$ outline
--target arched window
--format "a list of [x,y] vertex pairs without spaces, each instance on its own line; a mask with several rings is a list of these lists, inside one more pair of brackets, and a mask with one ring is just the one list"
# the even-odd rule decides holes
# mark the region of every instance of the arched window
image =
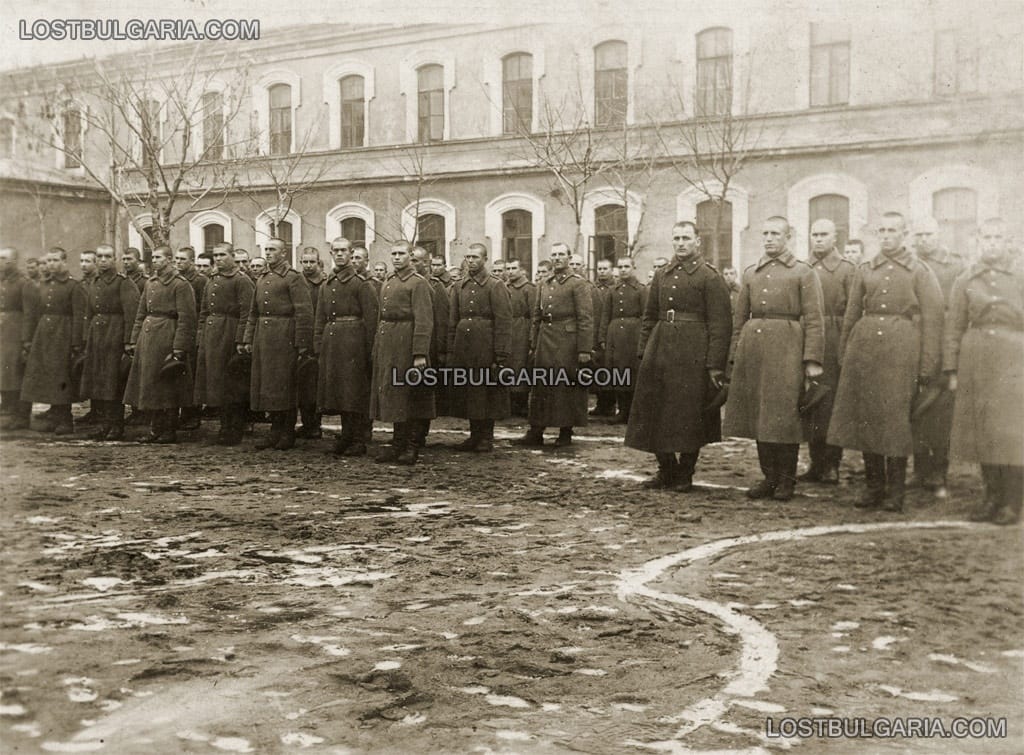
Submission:
[[436,214],[423,214],[418,217],[416,227],[416,236],[415,243],[429,252],[431,256],[438,256],[443,258],[447,261],[445,226],[445,220],[443,216]]
[[503,134],[530,133],[533,114],[533,56],[526,53],[512,53],[502,59],[503,125]]
[[[733,205],[730,201],[717,202],[713,200],[706,200],[699,203],[696,208],[696,222],[701,240],[701,247],[705,258],[721,270],[727,267],[733,267]],[[716,218],[718,222],[717,234],[715,230]]]
[[628,255],[628,240],[627,211],[624,206],[615,204],[606,204],[595,208],[595,234],[592,245],[591,260],[592,270],[596,270],[597,262],[603,260],[611,260],[614,265],[615,258]]
[[203,94],[202,103],[203,113],[202,132],[203,160],[219,160],[223,158],[224,148],[224,101],[222,92],[211,91]]
[[340,91],[341,143],[342,148],[363,147],[365,137],[365,108],[364,77],[357,75],[349,75],[340,79],[339,84]]
[[423,142],[439,141],[444,139],[444,68],[440,65],[432,64],[423,66],[417,69],[418,97],[418,141]]
[[965,256],[970,248],[971,238],[978,223],[978,195],[973,189],[960,187],[941,189],[933,194],[933,216],[938,222],[944,244],[952,251]]
[[83,122],[81,111],[76,107],[71,106],[65,109],[62,114],[63,167],[69,169],[80,168],[82,164],[82,140]]
[[824,194],[813,197],[809,203],[809,212],[808,239],[810,226],[815,220],[824,219],[832,220],[836,228],[836,247],[841,251],[850,235],[850,201],[848,197],[838,194]]
[[627,43],[614,40],[599,44],[595,49],[595,71],[594,75],[595,109],[595,121],[597,126],[620,126],[625,123],[627,111],[628,91]]
[[341,235],[351,242],[353,246],[366,246],[366,222],[362,218],[354,217],[346,217],[341,222]]
[[731,111],[732,103],[732,76],[733,66],[732,31],[724,27],[717,27],[702,31],[697,36],[697,66],[696,115],[701,116],[725,115]]
[[269,106],[269,149],[271,155],[284,155],[291,153],[292,137],[292,101],[291,86],[287,84],[275,84],[268,89]]
[[203,226],[203,245],[205,254],[212,254],[213,248],[216,244],[221,243],[225,240],[225,230],[223,226],[217,223],[211,223]]
[[518,259],[523,270],[532,272],[533,224],[532,214],[528,211],[519,209],[506,211],[502,216],[502,253],[501,258],[507,261]]

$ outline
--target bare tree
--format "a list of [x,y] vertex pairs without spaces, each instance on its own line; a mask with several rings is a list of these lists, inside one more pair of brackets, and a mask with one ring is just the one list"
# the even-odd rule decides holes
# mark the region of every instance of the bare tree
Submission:
[[[677,81],[671,81],[662,99],[669,109],[653,119],[662,158],[682,181],[697,191],[704,200],[712,202],[714,210],[709,252],[715,266],[721,265],[723,251],[720,247],[720,236],[729,195],[737,176],[764,155],[765,119],[755,112],[752,101],[751,74],[754,63],[754,54],[749,52],[739,86],[735,91],[731,83],[726,87],[698,89],[693,109],[687,108],[682,88]],[[733,82],[732,62],[717,80]]]
[[[241,111],[247,68],[236,66],[226,55],[219,60],[197,46],[182,64],[180,56],[171,71],[158,51],[103,60],[91,59],[73,66],[34,70],[30,81],[8,79],[13,91],[22,90],[18,108],[21,129],[43,147],[63,155],[65,167],[74,167],[105,192],[150,245],[167,243],[171,228],[186,215],[223,204],[234,182],[230,160],[244,152],[244,145],[230,142],[231,125]],[[140,209],[150,214],[152,225],[144,228],[136,219]]]
[[[389,243],[400,240],[405,240],[415,244],[419,241],[421,205],[429,188],[437,182],[436,173],[432,173],[428,160],[431,156],[431,145],[427,143],[413,143],[399,149],[395,161],[395,171],[402,176],[402,183],[387,190],[386,203],[387,207],[382,219],[375,230],[376,235]],[[413,221],[411,234],[406,232],[405,223],[405,214],[410,215]],[[443,250],[445,259],[449,250]]]

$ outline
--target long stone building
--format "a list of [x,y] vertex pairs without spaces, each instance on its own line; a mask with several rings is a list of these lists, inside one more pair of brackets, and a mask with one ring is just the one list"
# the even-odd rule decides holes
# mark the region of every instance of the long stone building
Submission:
[[[169,241],[202,250],[223,239],[256,253],[271,234],[281,236],[298,250],[342,234],[369,247],[373,259],[383,259],[394,238],[413,238],[457,263],[468,244],[484,240],[494,252],[535,267],[553,241],[574,242],[592,266],[599,258],[631,253],[642,272],[669,249],[670,226],[677,219],[696,219],[720,266],[744,267],[760,255],[760,220],[777,213],[791,219],[798,256],[807,254],[807,228],[815,217],[833,218],[843,238],[862,238],[871,251],[876,216],[889,209],[938,218],[949,246],[969,253],[977,221],[1002,214],[1019,234],[1024,207],[1024,24],[1017,3],[993,4],[967,24],[958,5],[920,2],[844,20],[818,11],[757,16],[701,6],[669,20],[640,15],[634,26],[590,24],[312,26],[266,31],[257,42],[159,48],[153,52],[4,72],[0,100],[0,241],[34,254],[55,243],[75,252],[106,241],[146,248],[154,221],[150,206],[114,202],[101,183],[146,194],[138,140],[155,140],[160,171],[183,177]],[[132,78],[134,103],[111,116],[121,127],[98,125],[112,105],[104,90]]]

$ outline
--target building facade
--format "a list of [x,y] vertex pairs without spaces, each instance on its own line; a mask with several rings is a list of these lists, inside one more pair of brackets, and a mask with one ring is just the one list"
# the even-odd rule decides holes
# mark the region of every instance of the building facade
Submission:
[[[125,108],[116,140],[96,120],[107,103],[90,88],[65,85],[92,76],[88,62],[6,72],[0,104],[0,239],[34,254],[54,243],[76,251],[107,241],[144,248],[154,218],[146,205],[114,203],[94,178],[145,188],[138,164],[110,152],[131,153],[142,139],[158,140],[161,168],[188,165],[169,242],[202,250],[223,239],[256,253],[271,235],[322,249],[338,234],[369,246],[372,259],[385,259],[391,240],[412,238],[456,264],[470,243],[485,241],[495,255],[518,258],[532,270],[556,240],[574,244],[589,261],[630,253],[644,273],[655,257],[670,254],[670,227],[676,219],[696,220],[719,265],[744,267],[760,255],[760,221],[774,214],[790,218],[797,256],[807,256],[809,224],[819,216],[834,219],[842,238],[860,238],[873,250],[872,229],[880,213],[894,209],[913,217],[935,215],[950,247],[970,253],[974,226],[985,217],[1002,215],[1018,234],[1024,211],[1024,25],[1016,4],[994,5],[987,18],[965,26],[958,6],[919,2],[847,20],[810,10],[798,18],[701,9],[671,22],[642,15],[634,26],[464,25],[297,27],[266,33],[262,40],[190,57],[193,48],[162,48],[148,58],[145,86],[132,90],[139,107]],[[142,68],[137,56],[110,60],[125,77]],[[188,66],[195,66],[189,88],[170,86]]]

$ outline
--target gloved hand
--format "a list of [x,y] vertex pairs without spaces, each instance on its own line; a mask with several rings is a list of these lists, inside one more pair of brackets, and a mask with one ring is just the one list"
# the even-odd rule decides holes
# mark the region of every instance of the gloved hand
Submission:
[[945,374],[946,382],[946,386],[949,391],[954,392],[958,389],[958,376],[956,371],[950,371]]
[[806,377],[810,379],[816,378],[822,375],[824,371],[822,366],[816,362],[806,362],[804,368]]
[[725,383],[725,376],[723,370],[711,369],[707,369],[709,380],[713,388],[717,391],[721,389]]
[[134,357],[136,348],[135,344],[129,344],[124,347],[124,353],[131,357]]

